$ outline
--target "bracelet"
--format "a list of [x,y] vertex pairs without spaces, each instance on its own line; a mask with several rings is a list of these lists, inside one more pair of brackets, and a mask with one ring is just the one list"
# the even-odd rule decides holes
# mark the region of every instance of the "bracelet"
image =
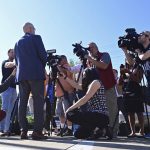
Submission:
[[65,80],[67,78],[67,74],[64,78]]

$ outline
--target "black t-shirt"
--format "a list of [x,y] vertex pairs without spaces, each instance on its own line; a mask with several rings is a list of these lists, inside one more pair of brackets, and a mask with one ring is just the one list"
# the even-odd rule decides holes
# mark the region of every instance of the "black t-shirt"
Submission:
[[[6,60],[2,62],[2,79],[1,83],[5,83],[4,82],[11,74],[14,68],[6,68],[4,67],[6,62],[9,62],[9,60]],[[15,88],[16,88],[15,77],[14,80],[13,79],[10,85],[10,87]]]

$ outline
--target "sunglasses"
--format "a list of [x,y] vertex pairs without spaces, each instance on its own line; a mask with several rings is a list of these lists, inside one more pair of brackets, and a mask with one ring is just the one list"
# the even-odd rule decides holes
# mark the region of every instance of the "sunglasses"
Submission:
[[143,36],[144,34],[145,37],[149,37],[149,35],[144,33],[145,32],[143,32],[138,35]]

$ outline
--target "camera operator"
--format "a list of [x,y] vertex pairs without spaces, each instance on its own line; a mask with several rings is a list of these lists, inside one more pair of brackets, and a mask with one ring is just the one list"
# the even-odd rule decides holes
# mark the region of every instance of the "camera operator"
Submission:
[[145,49],[141,50],[145,52],[141,54],[139,54],[139,58],[143,61],[144,72],[146,77],[149,89],[150,89],[150,32],[148,31],[144,31],[146,32],[142,32],[139,37],[138,40],[139,43],[143,45],[144,48]]
[[139,83],[140,83],[143,76],[143,70],[141,66],[139,66],[136,68],[131,68],[134,66],[129,65],[126,61],[126,64],[124,68],[121,68],[121,75],[120,82],[122,82],[123,90],[123,97],[125,101],[124,103],[125,105],[126,110],[128,114],[131,131],[131,134],[127,136],[130,137],[134,137],[136,136],[135,127],[135,113],[137,114],[139,122],[140,128],[139,136],[143,136],[144,134],[144,120],[143,115],[144,109],[142,97],[142,93],[141,88]]
[[[141,58],[139,59],[143,62],[140,62],[142,64],[144,71],[145,76],[147,80],[147,84],[150,92],[150,58],[149,60],[150,56],[150,33],[149,31],[145,31],[141,33],[138,37],[138,43],[142,45],[144,47],[137,49],[139,50],[134,50],[138,53],[138,57],[136,58]],[[122,48],[124,53],[125,53],[125,56],[129,64],[131,65],[135,64],[139,64],[139,61],[138,59],[133,59],[129,53],[128,50],[131,50],[126,47],[120,47]],[[148,135],[145,135],[149,137],[149,133]]]
[[[59,73],[58,71],[58,76],[56,81],[55,90],[55,96],[57,97],[56,106],[56,115],[59,117],[61,125],[61,128],[64,128],[65,122],[65,115],[64,115],[66,110],[73,104],[73,100],[75,99],[74,89],[64,78],[61,74],[61,72],[66,74],[68,78],[73,79],[73,74],[66,70],[65,69],[65,73],[62,69],[61,71],[62,66],[64,68],[70,67],[69,66],[67,59],[65,55],[61,55],[61,57],[57,67],[58,67]],[[67,121],[67,124],[68,128],[67,128],[65,133],[63,133],[63,136],[71,136],[72,134],[72,123],[69,121]],[[60,131],[59,135],[63,132],[61,131]],[[60,64],[60,68],[59,66]]]
[[[78,84],[81,84],[82,82],[82,76],[84,69],[82,64],[78,64],[74,66],[65,67],[67,68],[62,68],[63,71],[67,70],[66,69],[70,72],[74,74],[75,80]],[[77,97],[78,98],[82,97],[85,93],[82,91],[78,89],[76,89],[76,93]]]
[[107,53],[105,53],[99,52],[98,48],[96,44],[92,42],[92,43],[89,44],[89,49],[90,55],[93,57],[87,56],[87,59],[95,66],[99,73],[100,80],[104,86],[105,89],[106,101],[109,113],[109,116],[110,126],[115,129],[113,129],[113,137],[115,137],[117,136],[118,128],[118,120],[117,116],[118,112],[117,103],[117,99],[116,95],[115,86],[116,83],[112,68],[112,65],[110,55]]
[[[144,68],[144,73],[146,77],[149,89],[150,87],[150,58],[149,60],[150,56],[150,32],[148,31],[147,31],[140,33],[140,34],[138,38],[138,43],[142,45],[143,47],[139,49],[134,50],[138,53],[138,57],[140,58],[141,61],[142,59],[142,64]],[[131,50],[126,47],[121,47],[129,64],[131,65],[135,65],[133,64],[137,63],[135,58],[134,60],[129,53],[129,51]]]

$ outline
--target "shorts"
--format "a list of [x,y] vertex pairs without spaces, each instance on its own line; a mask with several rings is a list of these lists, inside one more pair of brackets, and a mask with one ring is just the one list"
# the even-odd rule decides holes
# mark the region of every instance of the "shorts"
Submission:
[[72,105],[74,100],[75,100],[75,94],[73,93],[69,93],[68,98],[69,96],[69,100],[64,98],[64,96],[60,97],[57,97],[56,105],[55,114],[55,115],[59,117],[64,116],[65,111]]

